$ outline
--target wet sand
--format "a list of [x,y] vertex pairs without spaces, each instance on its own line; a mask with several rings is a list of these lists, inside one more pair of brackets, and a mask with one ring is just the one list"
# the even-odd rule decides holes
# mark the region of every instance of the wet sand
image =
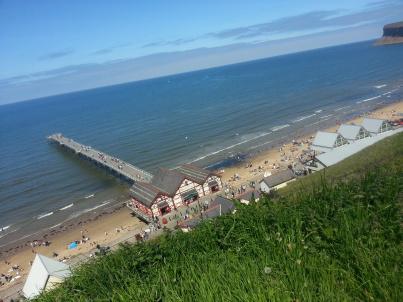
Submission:
[[[53,258],[60,260],[65,259],[69,260],[79,255],[87,254],[99,244],[104,246],[135,235],[148,227],[137,218],[131,216],[131,211],[122,204],[107,210],[95,211],[88,216],[84,216],[73,222],[48,231],[37,239],[47,240],[52,243],[48,246],[31,247],[26,241],[19,244],[19,247],[9,248],[7,252],[2,251],[0,255],[0,274],[6,274],[15,277],[18,273],[21,277],[0,287],[0,293],[10,287],[21,287],[30,268],[30,262],[34,259],[36,252],[52,258],[55,252],[59,255]],[[308,149],[314,133],[312,134],[300,137],[289,137],[289,143],[260,153],[235,166],[229,167],[218,171],[221,175],[224,183],[230,191],[236,191],[242,185],[247,184],[251,181],[259,181],[265,173],[281,169],[296,161],[303,151]],[[398,113],[403,113],[403,100],[376,110],[364,116],[392,120],[399,118]],[[89,238],[85,243],[79,244],[77,248],[71,250],[67,248],[69,243],[84,238]],[[359,124],[364,117],[360,116],[347,122]],[[333,132],[337,129],[338,124],[325,130]],[[11,266],[19,265],[20,270],[12,271]],[[303,144],[293,144],[292,140]],[[237,176],[235,181],[233,175]]]

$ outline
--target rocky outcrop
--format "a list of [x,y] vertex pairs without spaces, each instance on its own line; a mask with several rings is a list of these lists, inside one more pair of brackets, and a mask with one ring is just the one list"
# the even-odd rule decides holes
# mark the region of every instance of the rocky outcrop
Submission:
[[385,25],[383,29],[383,37],[376,42],[377,45],[394,44],[399,43],[403,43],[403,21],[399,22]]

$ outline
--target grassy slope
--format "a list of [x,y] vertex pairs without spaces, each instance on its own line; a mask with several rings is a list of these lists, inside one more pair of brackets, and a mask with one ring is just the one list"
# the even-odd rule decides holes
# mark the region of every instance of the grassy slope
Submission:
[[[189,234],[178,233],[165,235],[155,241],[133,246],[125,245],[118,251],[84,265],[59,288],[41,297],[38,301],[90,301],[101,300],[132,301],[278,301],[347,301],[368,300],[399,301],[402,286],[401,218],[402,155],[403,134],[382,142],[326,171],[332,182],[324,181],[319,172],[288,187],[283,196],[275,201],[265,199],[253,206],[239,206],[236,214],[227,216],[205,223]],[[334,178],[351,179],[347,181],[333,182]],[[376,162],[378,167],[366,162]]]

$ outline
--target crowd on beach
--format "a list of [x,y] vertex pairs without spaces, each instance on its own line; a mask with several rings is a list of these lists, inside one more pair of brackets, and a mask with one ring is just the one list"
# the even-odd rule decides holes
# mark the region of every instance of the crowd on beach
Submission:
[[[249,161],[243,167],[239,166],[235,168],[236,173],[232,174],[228,174],[223,168],[220,172],[223,176],[223,186],[226,197],[231,198],[235,198],[249,190],[253,190],[257,189],[257,184],[262,178],[282,169],[289,168],[293,170],[296,175],[302,175],[306,174],[305,170],[302,163],[306,161],[311,155],[309,147],[314,137],[310,136],[299,139],[293,139],[291,143],[287,144],[283,144],[274,151],[270,159],[265,159]],[[235,170],[233,168],[229,170]]]
[[0,276],[0,288],[5,285],[8,284],[12,283],[22,277],[22,272],[25,270],[19,265],[12,264],[6,260],[4,260],[4,264],[8,267],[9,267],[8,271],[5,273],[1,273]]

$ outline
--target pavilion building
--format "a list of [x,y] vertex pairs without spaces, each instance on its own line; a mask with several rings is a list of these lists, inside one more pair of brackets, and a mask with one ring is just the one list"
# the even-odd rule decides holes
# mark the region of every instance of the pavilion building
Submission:
[[371,133],[371,135],[376,135],[392,129],[391,125],[385,120],[368,118],[364,118],[362,123],[361,124],[367,131]]
[[370,134],[364,127],[357,125],[342,124],[337,131],[340,134],[351,143],[357,140],[365,138],[370,136]]
[[322,131],[318,131],[310,148],[315,151],[322,152],[327,152],[332,150],[343,145],[348,144],[348,140],[338,133],[326,132]]
[[351,156],[372,145],[380,141],[385,138],[393,135],[399,133],[403,132],[403,128],[399,128],[392,130],[383,132],[378,134],[364,139],[360,139],[351,144],[347,144],[340,147],[313,157],[309,161],[305,162],[305,166],[308,171],[313,172],[329,167],[338,163]]
[[130,191],[131,199],[128,203],[128,207],[134,211],[136,215],[146,221],[151,221],[153,218],[162,216],[182,206],[196,201],[201,197],[220,191],[222,188],[221,178],[216,174],[212,172],[193,165],[186,164],[173,169],[168,169],[160,168],[154,175],[150,183],[137,182],[131,187]]

